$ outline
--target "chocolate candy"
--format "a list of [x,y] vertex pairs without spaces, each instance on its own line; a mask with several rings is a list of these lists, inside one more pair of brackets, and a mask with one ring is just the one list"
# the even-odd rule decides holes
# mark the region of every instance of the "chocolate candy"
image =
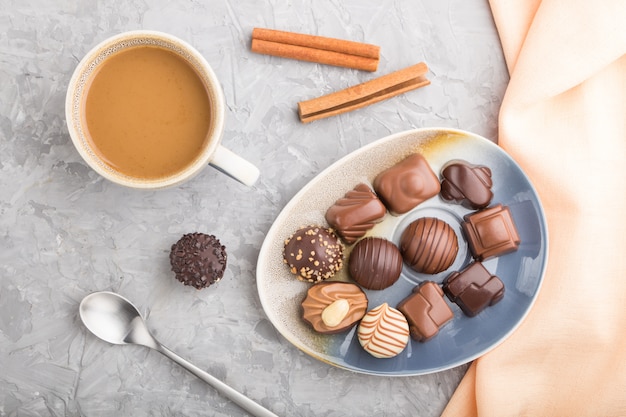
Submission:
[[368,300],[365,294],[358,285],[352,283],[342,282],[327,282],[319,283],[310,287],[305,298],[302,302],[303,314],[303,319],[311,325],[315,331],[325,334],[334,334],[347,330],[357,323],[366,313],[368,304]]
[[459,160],[448,163],[442,170],[441,197],[445,200],[461,204],[466,207],[474,210],[487,207],[493,198],[492,187],[491,171],[488,167],[471,164],[465,161]]
[[475,258],[481,261],[513,251],[517,250],[520,243],[519,235],[508,207],[500,204],[465,216],[462,225],[469,246],[472,253]]
[[384,205],[368,185],[362,183],[357,185],[354,189],[348,192],[332,206],[326,212],[325,217],[331,227],[333,227],[345,243],[351,244],[360,238],[378,222],[380,222],[387,211]]
[[170,261],[172,270],[175,274],[176,279],[186,285],[192,286],[198,289],[206,288],[212,284],[216,283],[222,279],[227,263],[227,254],[225,248],[215,236],[202,233],[190,233],[182,236],[176,243],[172,245],[170,253]]
[[456,258],[459,249],[457,236],[452,228],[444,221],[436,218],[424,217],[413,221],[404,231],[401,236],[400,249],[405,262],[412,268],[418,272],[430,274],[435,274],[443,271],[450,267]]
[[373,183],[374,189],[389,211],[394,214],[402,214],[408,212],[422,202],[438,194],[440,190],[440,185],[439,180],[435,173],[433,172],[425,158],[420,154],[413,154],[400,162],[377,175]]
[[466,315],[471,317],[475,316],[487,307],[495,304],[503,298],[505,289],[503,282],[496,276],[491,274],[480,262],[474,262],[460,272],[455,272],[446,278],[443,283],[443,290],[450,300],[457,304]]
[[349,262],[349,271],[352,278],[363,287],[372,290],[381,290],[390,286],[398,280],[402,270],[402,257],[398,248],[391,242],[383,238],[375,237],[368,237],[358,242],[355,246],[350,255]]
[[443,292],[437,284],[431,281],[426,281],[414,288],[411,294],[398,304],[397,309],[404,314],[408,321],[411,337],[417,341],[424,342],[430,339],[436,335],[441,327],[453,318],[453,313],[443,297]]
[[311,282],[316,282],[328,279],[335,275],[343,267],[343,245],[333,230],[313,225],[301,228],[286,240],[283,253],[284,261],[289,266],[290,270],[299,280]]
[[403,351],[408,343],[409,335],[409,327],[406,319],[400,311],[389,306],[386,302],[367,312],[361,321],[357,330],[358,339],[362,347],[373,356],[379,358],[390,358],[396,356]]

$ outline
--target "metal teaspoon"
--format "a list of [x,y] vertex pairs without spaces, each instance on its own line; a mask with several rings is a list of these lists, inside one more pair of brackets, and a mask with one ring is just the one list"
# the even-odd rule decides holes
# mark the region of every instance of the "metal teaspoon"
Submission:
[[156,350],[181,366],[216,389],[220,393],[254,416],[263,417],[277,417],[275,414],[255,402],[224,383],[176,354],[164,346],[153,337],[136,307],[127,299],[115,293],[103,291],[89,294],[81,302],[79,308],[80,317],[85,326],[95,335],[101,339],[112,344],[133,344],[142,345]]

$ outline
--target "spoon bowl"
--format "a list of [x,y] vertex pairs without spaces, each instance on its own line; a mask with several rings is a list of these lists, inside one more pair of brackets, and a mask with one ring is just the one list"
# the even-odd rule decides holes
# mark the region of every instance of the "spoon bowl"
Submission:
[[82,321],[89,331],[101,339],[112,344],[135,344],[145,346],[156,350],[177,363],[213,387],[221,394],[225,396],[253,415],[261,417],[276,417],[276,415],[211,375],[171,351],[155,339],[150,332],[138,309],[128,300],[120,295],[112,292],[103,291],[89,294],[81,302],[79,308],[79,314]]
[[113,344],[138,344],[157,349],[157,342],[148,330],[145,323],[136,307],[127,299],[118,294],[110,292],[98,292],[87,295],[80,303],[79,312],[81,319],[90,332],[106,342]]

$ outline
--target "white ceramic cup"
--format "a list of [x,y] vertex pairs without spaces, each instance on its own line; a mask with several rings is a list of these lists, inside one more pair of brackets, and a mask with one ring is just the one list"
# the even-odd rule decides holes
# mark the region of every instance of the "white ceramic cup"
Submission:
[[[152,189],[169,187],[180,184],[198,174],[205,166],[209,164],[249,187],[255,183],[259,175],[259,170],[252,164],[221,145],[221,141],[224,128],[225,111],[224,96],[218,79],[208,63],[197,50],[187,43],[171,35],[161,32],[140,30],[122,33],[103,41],[86,54],[75,70],[68,86],[65,108],[67,125],[72,140],[79,153],[89,166],[102,176],[115,183],[134,188]],[[165,48],[176,53],[192,66],[205,85],[211,108],[211,121],[206,143],[192,163],[175,173],[166,177],[155,179],[135,178],[118,171],[99,157],[90,144],[84,116],[85,102],[90,80],[108,56],[127,48],[141,45],[151,45]]]

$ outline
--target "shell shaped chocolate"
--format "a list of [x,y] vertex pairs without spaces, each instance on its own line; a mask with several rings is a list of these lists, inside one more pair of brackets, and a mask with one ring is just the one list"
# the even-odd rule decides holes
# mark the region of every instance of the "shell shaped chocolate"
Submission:
[[360,238],[377,223],[381,221],[387,211],[385,206],[369,186],[363,183],[359,183],[354,189],[347,192],[344,197],[336,201],[334,205],[327,210],[325,217],[329,224],[337,233],[345,243],[352,244]]
[[357,332],[358,339],[362,347],[373,356],[377,358],[390,358],[396,356],[404,350],[409,340],[409,327],[406,317],[399,311],[391,307],[385,302],[377,307],[367,312],[360,322]]
[[289,266],[290,270],[300,281],[317,282],[332,278],[343,266],[343,252],[344,248],[342,243],[332,229],[311,225],[299,229],[285,241],[283,253],[284,262]]
[[455,260],[459,249],[457,236],[451,226],[442,220],[430,217],[423,217],[412,222],[403,232],[401,237],[400,250],[404,260],[410,267],[418,272],[429,274],[436,274],[449,268]]
[[372,290],[381,290],[390,286],[398,280],[402,270],[402,256],[396,245],[386,239],[378,237],[368,237],[359,241],[352,250],[349,260],[349,271],[351,276],[357,283],[366,288]]
[[446,164],[442,171],[442,178],[440,195],[444,200],[457,203],[474,210],[487,207],[493,198],[493,193],[491,189],[493,183],[491,169],[485,166],[474,165],[462,160],[457,160]]
[[440,192],[440,184],[439,179],[433,171],[424,157],[420,154],[413,154],[400,162],[377,175],[373,183],[374,189],[389,211],[395,215],[406,213],[424,201],[436,195]]
[[[368,304],[368,300],[365,294],[358,285],[352,283],[342,282],[322,282],[310,287],[305,298],[301,303],[303,310],[303,319],[311,325],[315,331],[325,334],[332,334],[341,332],[350,328],[358,322],[366,313]],[[338,324],[334,325],[330,325],[324,321],[323,316],[325,310],[338,300],[347,300],[349,307],[345,315],[338,320]]]

